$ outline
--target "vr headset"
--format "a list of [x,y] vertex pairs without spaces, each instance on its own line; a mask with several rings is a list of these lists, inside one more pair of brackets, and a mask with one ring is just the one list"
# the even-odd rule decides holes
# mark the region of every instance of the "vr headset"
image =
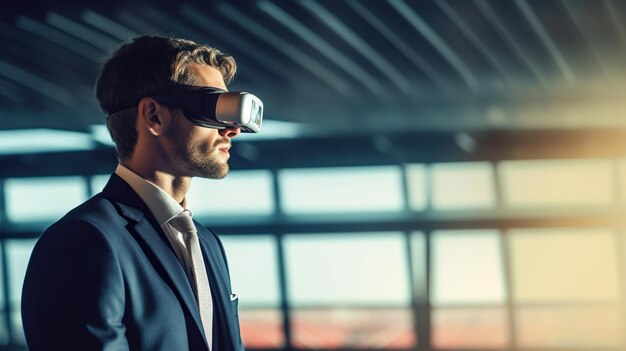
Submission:
[[[174,93],[152,96],[154,100],[166,106],[180,108],[188,119],[198,126],[219,129],[224,129],[228,127],[238,127],[242,132],[259,133],[262,124],[263,112],[263,103],[259,98],[252,94],[245,92],[229,92],[215,87],[206,87],[186,86],[186,87],[174,89]],[[135,104],[115,110],[117,111],[134,106]]]

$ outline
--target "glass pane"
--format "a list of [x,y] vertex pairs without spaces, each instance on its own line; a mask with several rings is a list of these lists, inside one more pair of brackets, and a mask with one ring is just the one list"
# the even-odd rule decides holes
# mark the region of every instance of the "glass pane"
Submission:
[[276,238],[268,235],[258,236],[238,236],[221,236],[226,251],[231,275],[232,292],[239,296],[239,308],[259,306],[267,307],[272,306],[279,306],[280,301],[279,290]]
[[102,191],[111,176],[110,174],[105,174],[101,175],[95,175],[91,177],[91,184],[92,192],[91,196],[92,196]]
[[510,244],[512,260],[513,284],[515,291],[514,295],[517,302],[560,302],[567,301],[574,302],[589,301],[604,302],[619,300],[619,285],[615,237],[611,229],[588,229],[518,229],[510,231]]
[[11,239],[5,241],[6,245],[7,259],[9,267],[9,272],[10,294],[9,298],[13,311],[11,316],[14,334],[14,338],[18,341],[23,344],[24,342],[20,311],[21,301],[21,292],[28,262],[32,251],[37,240],[35,239]]
[[245,348],[282,348],[285,344],[285,340],[283,331],[282,314],[280,310],[276,309],[240,309],[239,315],[241,334]]
[[499,167],[503,186],[503,196],[505,204],[512,206],[550,206],[607,205],[613,202],[615,190],[612,163],[608,160],[535,160],[531,161],[510,161],[502,162]]
[[7,217],[14,222],[39,221],[53,221],[58,219],[74,207],[82,203],[87,197],[84,177],[43,177],[41,178],[25,178],[7,179],[5,183]]
[[314,169],[297,169],[279,171],[280,178],[281,199],[284,211],[291,214],[314,213],[328,213],[370,211],[398,211],[404,209],[404,203],[401,191],[401,175],[399,167],[355,167],[353,168]]
[[494,207],[496,203],[493,170],[491,164],[484,162],[470,162],[466,163],[451,163],[433,164],[431,168],[432,190],[433,188],[432,199],[433,208],[442,210],[457,209],[477,209]]
[[420,232],[413,232],[411,235],[411,239],[410,243],[411,247],[411,253],[413,280],[413,290],[415,301],[418,303],[428,303],[428,281],[427,272],[426,237],[424,233]]
[[21,291],[25,275],[28,262],[32,251],[37,240],[35,239],[8,239],[5,241],[9,268],[9,281],[11,289],[10,292],[10,301],[13,306],[17,306],[19,307],[21,299]]
[[288,290],[292,306],[330,305],[330,306],[342,304],[357,305],[386,304],[396,306],[405,306],[409,304],[410,298],[407,268],[408,264],[404,240],[401,233],[389,232],[388,233],[303,235],[299,234],[288,235],[284,237]]
[[[0,345],[6,345],[9,341],[8,331],[5,323],[7,311],[4,309],[6,300],[5,301],[4,288],[4,280],[0,275],[0,335]],[[2,252],[0,249],[0,272],[3,272],[3,265]],[[0,243],[0,244],[4,244],[4,242]]]
[[623,326],[621,308],[617,305],[601,307],[572,307],[564,308],[554,307],[519,308],[516,314],[516,334],[518,343],[521,347],[534,348],[550,348],[554,347],[569,348],[617,348],[624,345]]
[[431,246],[433,255],[432,275],[433,279],[433,304],[504,303],[506,298],[500,237],[499,232],[495,230],[451,230],[449,231],[437,231],[433,233]]
[[626,159],[620,159],[622,160],[618,160],[619,178],[619,187],[621,191],[621,201],[624,202],[626,201]]
[[506,311],[504,308],[457,308],[451,309],[439,308],[433,310],[432,322],[433,332],[433,344],[435,348],[444,349],[491,348],[504,348],[510,345],[510,335]]
[[242,217],[242,215],[268,215],[274,212],[272,177],[270,171],[242,171],[232,172],[225,178],[220,180],[199,178],[194,178],[187,196],[188,205],[195,215],[204,216],[233,216]]
[[322,349],[345,348],[353,347],[358,348],[400,349],[412,347],[416,342],[411,311],[406,309],[297,309],[292,312],[292,332],[293,346],[300,348]]
[[30,129],[6,130],[0,131],[0,155],[6,155],[28,153],[42,153],[64,151],[93,150],[95,144],[88,134],[77,132],[38,128],[39,129]]
[[407,179],[409,204],[411,209],[419,211],[427,208],[428,196],[427,190],[426,169],[424,165],[412,164],[406,166]]

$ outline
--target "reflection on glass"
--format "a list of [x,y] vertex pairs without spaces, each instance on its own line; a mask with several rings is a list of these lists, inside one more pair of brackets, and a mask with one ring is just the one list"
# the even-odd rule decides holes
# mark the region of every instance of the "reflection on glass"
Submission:
[[518,229],[510,231],[510,243],[512,259],[513,285],[515,289],[515,299],[517,303],[542,302],[613,302],[619,299],[619,281],[614,231],[607,229],[578,229]]
[[433,310],[432,321],[433,334],[432,342],[434,347],[440,349],[494,348],[495,349],[502,349],[510,345],[510,336],[508,322],[505,309],[501,308],[438,308]]
[[517,309],[516,320],[516,334],[519,346],[527,348],[590,348],[594,349],[607,348],[619,349],[624,343],[622,312],[619,305],[614,305],[586,307],[582,306],[560,307],[525,307]]
[[530,161],[508,161],[500,163],[499,170],[502,178],[504,203],[508,205],[517,207],[554,206],[607,205],[613,202],[614,194],[613,169],[610,160],[534,160]]
[[499,232],[494,230],[451,230],[447,231],[437,231],[433,233],[431,245],[433,256],[432,266],[433,286],[433,302],[438,305],[453,304],[482,303],[504,303],[506,299],[502,256]]
[[398,211],[404,209],[404,201],[401,192],[401,173],[398,167],[384,166],[386,167],[362,167],[319,169],[302,169],[284,170],[279,173],[280,179],[281,200],[285,212],[291,214],[320,213],[333,213],[387,211]]
[[223,216],[268,215],[274,212],[273,190],[271,172],[262,170],[258,171],[243,171],[231,172],[226,178],[217,180],[201,178],[194,178],[187,194],[188,204],[194,215],[205,216]]
[[70,177],[22,178],[7,179],[5,183],[5,188],[7,200],[6,207],[8,217],[10,221],[16,222],[39,221],[52,221],[58,219],[71,209],[81,203],[87,198],[84,178],[74,176]]
[[315,235],[292,234],[284,237],[288,289],[291,306],[314,306],[325,305],[334,306],[342,304],[355,305],[387,304],[393,306],[408,306],[410,299],[406,251],[401,233],[389,232],[370,234],[347,234],[343,233]]
[[446,210],[455,209],[481,209],[494,207],[496,203],[494,180],[492,166],[486,162],[468,162],[466,163],[449,163],[433,164],[431,167],[432,191],[432,203],[434,209]]
[[400,349],[413,347],[416,342],[411,311],[407,308],[401,309],[386,309],[295,309],[292,313],[292,331],[293,347],[313,349],[356,348]]

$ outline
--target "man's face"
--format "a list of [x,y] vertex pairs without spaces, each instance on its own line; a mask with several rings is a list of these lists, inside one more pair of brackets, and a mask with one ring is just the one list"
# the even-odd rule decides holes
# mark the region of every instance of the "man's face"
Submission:
[[[240,130],[236,128],[216,129],[201,127],[194,124],[183,115],[183,111],[172,109],[172,125],[166,136],[168,153],[175,169],[187,176],[196,176],[214,179],[224,178],[228,173],[229,169],[228,162],[231,139],[238,135]],[[227,91],[222,75],[218,70],[208,65],[193,64],[188,68],[197,78],[196,85],[216,87]]]

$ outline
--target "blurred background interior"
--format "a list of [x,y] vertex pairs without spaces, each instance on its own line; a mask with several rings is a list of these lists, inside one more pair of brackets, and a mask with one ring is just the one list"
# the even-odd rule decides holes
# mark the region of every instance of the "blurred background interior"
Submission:
[[222,181],[195,179],[189,198],[195,216],[221,234],[229,256],[234,292],[239,294],[243,338],[248,350],[340,349],[449,350],[625,350],[626,242],[626,2],[615,0],[587,0],[287,1],[112,1],[4,1],[0,17],[0,350],[25,350],[19,311],[22,280],[31,249],[42,230],[69,209],[100,191],[118,162],[92,90],[99,63],[121,43],[142,34],[175,35],[218,47],[234,55],[241,68],[230,89],[253,92],[264,101],[266,122],[260,135],[240,135],[233,144],[230,176]]

